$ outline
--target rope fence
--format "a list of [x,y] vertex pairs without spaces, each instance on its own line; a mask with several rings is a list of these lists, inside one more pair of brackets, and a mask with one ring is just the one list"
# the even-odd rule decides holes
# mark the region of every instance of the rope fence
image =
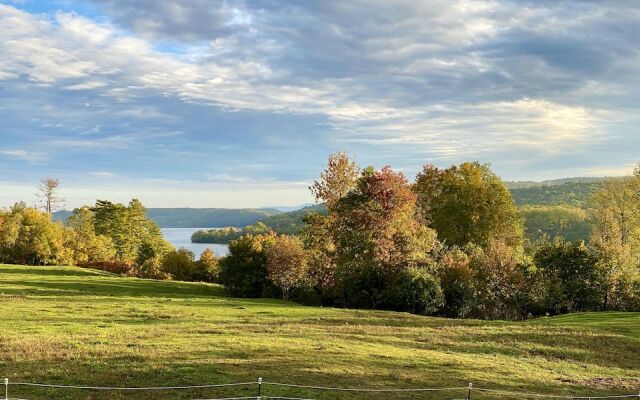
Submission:
[[452,398],[448,400],[472,400],[472,392],[500,395],[512,396],[520,398],[534,398],[580,400],[619,399],[634,398],[640,400],[640,392],[633,394],[580,396],[548,394],[529,392],[514,391],[476,387],[470,382],[468,386],[433,388],[356,388],[294,384],[264,381],[260,376],[256,381],[246,382],[214,384],[166,386],[148,387],[94,386],[55,384],[24,382],[10,382],[8,378],[4,378],[4,400],[29,400],[9,396],[9,386],[21,387],[32,387],[58,389],[108,391],[164,391],[243,387],[255,387],[256,394],[252,396],[205,398],[193,399],[191,400],[265,400],[269,399],[288,400],[317,400],[312,398],[299,397],[271,396],[263,393],[263,389],[270,386],[275,387],[316,391],[370,393],[409,393],[432,392],[467,392],[465,397]]

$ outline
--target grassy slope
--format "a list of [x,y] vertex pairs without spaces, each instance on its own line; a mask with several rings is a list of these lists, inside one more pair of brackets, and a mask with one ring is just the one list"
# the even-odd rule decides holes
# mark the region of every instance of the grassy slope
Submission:
[[[78,384],[138,386],[252,381],[259,375],[270,381],[321,385],[421,387],[463,386],[472,381],[477,386],[515,390],[562,393],[632,393],[640,390],[640,313],[588,313],[516,323],[430,318],[399,313],[312,308],[275,300],[226,299],[218,286],[194,283],[160,282],[118,277],[95,271],[72,268],[0,266],[0,374],[14,381],[51,382]],[[83,391],[59,391],[11,387],[13,396],[31,399],[57,398],[62,399],[146,399],[216,397],[226,395],[253,395],[253,389],[196,391],[167,394],[153,393],[122,393],[114,395]],[[307,391],[285,391],[269,387],[268,393],[328,398],[369,399],[369,395],[335,394]],[[465,392],[438,395],[424,394],[410,398],[462,398]],[[374,398],[409,398],[391,394]],[[489,398],[476,393],[474,399]]]

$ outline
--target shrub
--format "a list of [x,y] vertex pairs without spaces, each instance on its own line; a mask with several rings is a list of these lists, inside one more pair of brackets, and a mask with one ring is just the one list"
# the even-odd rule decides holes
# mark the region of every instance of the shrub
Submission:
[[195,262],[193,271],[190,279],[194,281],[211,282],[218,282],[219,278],[219,262],[212,250],[207,248],[201,255],[199,260]]
[[454,249],[445,253],[440,261],[440,278],[444,299],[444,305],[442,310],[442,314],[448,317],[461,318],[469,315],[474,306],[474,294],[473,275],[471,270],[469,257],[465,253],[458,249]]
[[194,256],[193,252],[182,247],[181,249],[168,252],[164,257],[162,261],[162,271],[170,275],[173,279],[180,280],[190,280],[195,269]]
[[444,297],[438,279],[427,271],[425,268],[417,267],[409,267],[399,272],[394,279],[389,294],[389,302],[393,309],[401,311],[407,311],[412,313],[428,315],[434,313],[440,309],[444,303]]
[[220,279],[229,293],[235,296],[246,297],[261,297],[270,283],[267,279],[266,262],[267,255],[266,254],[267,248],[273,245],[275,241],[275,234],[269,234],[267,235],[247,235],[235,240],[231,241],[229,245],[229,255],[220,261]]
[[499,240],[492,239],[487,247],[483,249],[477,246],[469,246],[468,253],[470,257],[470,266],[473,274],[475,306],[471,315],[485,319],[519,319],[524,317],[522,307],[524,295],[526,289],[523,270],[522,257],[518,250]]
[[595,254],[583,243],[573,244],[560,239],[550,243],[544,243],[538,249],[535,255],[536,265],[542,270],[549,287],[546,297],[548,310],[555,314],[560,313],[595,310],[599,310],[604,306],[606,290],[606,279],[602,270],[598,266],[598,260]]
[[140,265],[136,266],[132,269],[131,275],[141,278],[152,279],[166,280],[171,278],[171,275],[163,271],[162,266],[162,259],[156,256],[156,257],[149,258]]

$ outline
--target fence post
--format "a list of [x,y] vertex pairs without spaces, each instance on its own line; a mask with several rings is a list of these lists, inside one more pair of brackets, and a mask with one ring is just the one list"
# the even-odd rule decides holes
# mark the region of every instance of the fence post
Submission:
[[470,383],[468,385],[468,391],[467,400],[471,400],[471,393],[473,385],[474,384]]
[[5,400],[7,400],[9,399],[8,394],[8,386],[9,380],[8,378],[4,378],[5,394]]
[[261,398],[261,391],[262,377],[259,377],[257,383],[258,383],[257,400],[260,400]]

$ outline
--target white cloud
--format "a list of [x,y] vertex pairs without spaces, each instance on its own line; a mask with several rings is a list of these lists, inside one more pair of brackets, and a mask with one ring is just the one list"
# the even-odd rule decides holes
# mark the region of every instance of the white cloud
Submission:
[[9,150],[0,150],[0,156],[4,156],[18,160],[24,161],[31,164],[40,164],[47,160],[47,157],[43,153],[30,151],[19,149],[11,149]]
[[[437,160],[480,159],[526,170],[531,163],[555,157],[558,163],[580,151],[598,156],[612,150],[627,150],[636,132],[633,123],[640,99],[634,89],[640,85],[640,49],[634,35],[640,19],[638,8],[625,3],[614,8],[593,2],[535,2],[469,1],[387,1],[249,2],[97,0],[105,15],[93,20],[74,13],[32,14],[7,5],[0,5],[0,83],[9,93],[8,107],[22,99],[23,114],[40,118],[39,130],[32,136],[62,154],[104,154],[151,164],[142,152],[134,154],[138,144],[184,165],[191,161],[217,172],[209,181],[239,187],[270,181],[243,176],[247,171],[220,170],[209,150],[233,151],[239,165],[252,163],[269,165],[259,175],[304,176],[289,163],[283,168],[269,151],[297,146],[287,157],[305,153],[316,162],[319,152],[350,150],[373,162],[410,159],[413,164]],[[30,134],[36,123],[11,130],[12,138]],[[271,132],[254,128],[268,119],[278,120]],[[291,127],[291,121],[305,118],[313,124]],[[15,155],[11,157],[37,162],[37,156]],[[581,170],[599,163],[584,159]]]

